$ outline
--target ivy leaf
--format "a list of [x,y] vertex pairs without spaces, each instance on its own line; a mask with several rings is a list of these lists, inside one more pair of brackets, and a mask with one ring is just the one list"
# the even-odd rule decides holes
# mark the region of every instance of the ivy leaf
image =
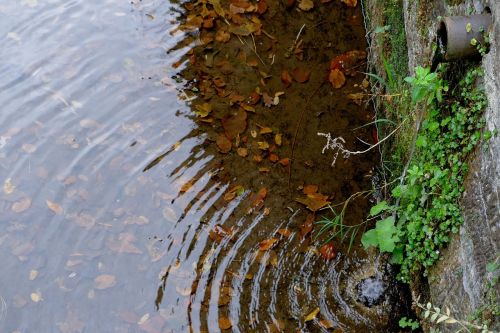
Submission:
[[393,252],[395,247],[395,243],[399,238],[395,235],[394,235],[397,230],[394,224],[394,217],[389,217],[377,222],[377,226],[376,229],[378,234],[379,240],[379,245],[380,251],[385,252]]
[[395,248],[395,243],[400,239],[396,234],[397,229],[395,225],[394,217],[391,216],[385,219],[378,221],[375,229],[370,230],[363,234],[361,241],[364,247],[367,248],[371,246],[379,247],[381,252],[393,252]]
[[384,211],[385,211],[391,208],[387,203],[386,201],[381,201],[376,205],[371,208],[369,216],[371,216],[372,217],[377,215]]

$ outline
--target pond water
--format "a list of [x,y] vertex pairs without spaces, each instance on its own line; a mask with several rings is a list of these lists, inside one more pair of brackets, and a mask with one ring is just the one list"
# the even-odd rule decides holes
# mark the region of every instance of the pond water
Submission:
[[[311,222],[329,214],[326,203],[339,204],[357,192],[372,189],[372,177],[378,158],[375,152],[344,158],[341,153],[332,167],[335,152],[321,150],[327,141],[316,133],[323,132],[343,137],[350,150],[363,150],[378,140],[369,127],[353,130],[373,120],[372,110],[348,95],[364,92],[364,59],[345,69],[347,82],[336,90],[329,81],[330,59],[349,51],[366,50],[361,6],[349,7],[337,0],[305,10],[274,0],[239,14],[246,1],[233,1],[233,7],[221,1],[228,19],[222,20],[209,0],[197,4],[171,0],[25,0],[0,2],[0,184],[0,332],[280,332],[353,332],[384,331],[391,315],[383,307],[366,308],[356,295],[361,277],[376,277],[379,271],[366,268],[374,262],[356,243],[351,251],[337,240],[322,248],[325,237],[316,237],[319,227]],[[359,197],[347,209],[344,223],[359,224],[366,215],[369,198]],[[241,30],[232,30],[239,19]]]

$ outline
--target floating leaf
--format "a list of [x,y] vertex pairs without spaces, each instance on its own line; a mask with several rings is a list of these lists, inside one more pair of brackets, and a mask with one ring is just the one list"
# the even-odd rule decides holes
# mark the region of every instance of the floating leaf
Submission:
[[35,145],[31,144],[23,144],[22,146],[22,150],[26,152],[27,153],[31,153],[35,152],[37,148],[36,147]]
[[56,214],[62,214],[64,211],[62,207],[58,204],[49,200],[46,200],[46,205],[47,203],[48,208]]
[[32,281],[36,279],[39,273],[37,270],[31,270],[29,274],[29,280]]
[[291,73],[295,81],[299,82],[300,83],[304,83],[310,80],[311,71],[307,69],[297,67]]
[[344,73],[338,69],[334,69],[330,71],[329,76],[329,82],[332,84],[333,88],[338,89],[342,87],[345,84],[346,80]]
[[275,238],[271,238],[263,241],[259,244],[259,247],[260,251],[266,251],[270,249],[275,246],[279,239]]
[[307,315],[304,319],[305,322],[311,321],[315,319],[319,313],[320,312],[320,308],[318,307],[315,309]]
[[216,143],[221,152],[226,154],[227,153],[230,151],[231,151],[232,145],[231,141],[223,134],[220,134],[217,136]]
[[116,285],[116,277],[112,275],[105,274],[97,276],[94,280],[94,285],[96,289],[102,290],[110,288]]
[[325,244],[321,247],[319,251],[323,258],[328,261],[334,259],[336,256],[336,252],[335,250],[332,242],[328,242],[330,243]]
[[36,292],[30,294],[30,297],[33,302],[37,303],[43,300],[42,295],[40,291],[36,291]]
[[7,178],[4,183],[3,188],[3,190],[5,194],[9,194],[13,193],[16,187],[12,183],[12,182],[11,178]]

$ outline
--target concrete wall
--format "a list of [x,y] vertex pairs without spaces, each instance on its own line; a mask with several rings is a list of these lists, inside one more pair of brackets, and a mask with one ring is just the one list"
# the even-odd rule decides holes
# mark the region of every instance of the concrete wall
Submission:
[[[436,305],[444,308],[448,307],[457,317],[465,319],[476,310],[486,303],[486,283],[491,278],[486,271],[486,264],[494,261],[499,256],[500,234],[500,138],[493,138],[489,145],[478,148],[470,162],[471,167],[466,183],[466,190],[463,195],[462,204],[464,223],[460,230],[460,234],[456,236],[448,248],[442,252],[442,260],[432,269],[429,281],[430,301]],[[489,102],[489,106],[485,114],[488,130],[500,129],[500,0],[484,1],[465,1],[456,5],[448,5],[450,1],[442,0],[426,1],[404,0],[405,23],[407,34],[409,68],[427,64],[431,58],[431,44],[435,36],[437,16],[456,15],[464,15],[474,13],[482,13],[488,5],[494,18],[494,25],[491,34],[491,49],[482,62],[485,71],[484,84]],[[455,332],[454,328],[447,326],[442,331]]]
[[[495,261],[499,255],[500,235],[500,137],[492,139],[488,145],[477,149],[470,162],[471,167],[466,183],[466,189],[462,201],[463,214],[465,222],[449,246],[442,252],[442,260],[432,269],[429,279],[430,301],[435,305],[444,308],[448,307],[457,318],[465,319],[472,313],[486,303],[487,281],[492,278],[491,273],[487,273],[485,268],[487,263]],[[485,71],[484,84],[489,102],[489,106],[485,113],[487,128],[491,130],[500,129],[500,0],[401,0],[401,4],[404,8],[405,23],[410,71],[418,65],[430,65],[432,43],[435,37],[438,16],[461,15],[481,13],[489,6],[494,18],[493,30],[490,35],[491,41],[491,51],[483,58],[482,65]],[[367,0],[367,11],[372,19],[372,27],[377,26],[377,16],[381,12],[376,8],[381,5],[381,0]],[[372,45],[372,63],[377,63],[378,58],[376,53],[380,52],[380,46]],[[456,327],[449,326],[441,328],[443,332],[456,332]]]

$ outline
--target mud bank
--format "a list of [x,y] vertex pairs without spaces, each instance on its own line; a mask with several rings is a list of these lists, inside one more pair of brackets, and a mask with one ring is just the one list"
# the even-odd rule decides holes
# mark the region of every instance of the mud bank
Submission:
[[[500,138],[494,137],[488,144],[478,147],[469,162],[470,167],[461,201],[464,223],[447,248],[442,251],[441,259],[432,269],[426,282],[426,287],[414,292],[414,297],[420,297],[444,309],[448,307],[457,318],[488,317],[491,303],[498,304],[498,285],[491,287],[491,282],[496,272],[487,271],[487,265],[498,260],[500,211]],[[432,58],[432,49],[439,16],[480,14],[490,10],[493,17],[493,27],[490,33],[490,52],[482,59],[481,64],[485,74],[482,84],[485,88],[489,106],[485,111],[486,129],[491,131],[500,128],[500,84],[498,78],[500,67],[500,59],[498,47],[500,40],[500,2],[496,1],[406,0],[402,1],[368,0],[364,2],[371,32],[371,61],[376,72],[383,75],[385,71],[382,58],[386,58],[397,69],[403,69],[407,63],[408,75],[413,74],[413,69],[417,66],[429,66]],[[387,56],[387,45],[382,45],[376,37],[376,28],[392,23],[393,42],[399,29],[405,36],[402,42],[391,44],[392,48],[405,49],[407,57],[402,63],[397,63]],[[393,13],[387,11],[387,6],[400,7],[401,27],[395,27]],[[444,332],[456,332],[455,326],[449,325],[439,328]],[[390,50],[394,54],[399,50]]]

